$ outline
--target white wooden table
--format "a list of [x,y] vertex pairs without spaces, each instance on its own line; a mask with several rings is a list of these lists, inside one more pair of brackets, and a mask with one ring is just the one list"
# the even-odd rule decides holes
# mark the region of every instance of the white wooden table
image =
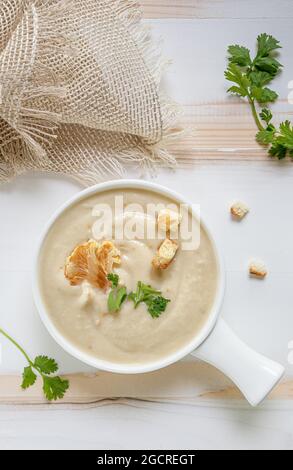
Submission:
[[[281,362],[286,368],[285,380],[272,395],[271,399],[257,409],[251,409],[225,377],[210,367],[190,359],[163,371],[142,377],[125,378],[102,373],[93,376],[93,371],[70,357],[57,346],[42,326],[32,300],[30,275],[35,244],[43,224],[59,205],[81,188],[76,183],[48,176],[26,175],[0,188],[0,275],[1,325],[18,337],[32,354],[47,353],[57,358],[64,373],[71,375],[72,387],[66,402],[51,407],[40,401],[40,389],[36,387],[27,393],[20,392],[18,385],[23,362],[18,352],[2,340],[2,360],[0,370],[0,448],[79,448],[90,449],[163,448],[201,449],[212,448],[268,448],[284,449],[293,448],[293,283],[292,248],[293,222],[292,215],[293,167],[291,163],[281,164],[270,162],[254,141],[255,128],[247,107],[228,99],[225,94],[226,84],[223,76],[226,46],[231,43],[244,43],[253,48],[255,36],[262,31],[274,34],[284,45],[282,60],[286,69],[276,83],[281,98],[274,109],[280,118],[292,113],[293,106],[288,104],[288,84],[293,78],[292,38],[293,4],[292,0],[172,0],[143,0],[145,16],[153,25],[155,36],[164,36],[164,54],[171,58],[173,63],[165,79],[165,86],[171,95],[185,106],[184,125],[198,127],[198,133],[173,148],[183,166],[175,172],[161,171],[157,181],[181,192],[195,203],[199,203],[207,221],[214,232],[225,259],[227,275],[227,291],[222,314],[238,334],[255,349]],[[271,272],[264,282],[253,281],[247,277],[247,262],[251,256],[262,257]],[[241,199],[251,207],[251,213],[241,224],[233,223],[229,218],[228,206],[235,199]]]

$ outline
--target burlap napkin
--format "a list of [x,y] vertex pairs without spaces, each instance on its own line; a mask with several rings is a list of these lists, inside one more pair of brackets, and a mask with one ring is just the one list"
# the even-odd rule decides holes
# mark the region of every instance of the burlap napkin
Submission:
[[164,146],[174,135],[172,124],[176,114],[176,106],[163,97],[160,88],[161,73],[164,66],[158,47],[152,43],[147,28],[140,23],[140,11],[136,3],[130,0],[1,0],[0,11],[0,181],[4,181],[27,170],[40,170],[70,175],[88,184],[108,177],[122,174],[129,163],[134,162],[141,166],[150,166],[163,163],[171,165],[175,162]]

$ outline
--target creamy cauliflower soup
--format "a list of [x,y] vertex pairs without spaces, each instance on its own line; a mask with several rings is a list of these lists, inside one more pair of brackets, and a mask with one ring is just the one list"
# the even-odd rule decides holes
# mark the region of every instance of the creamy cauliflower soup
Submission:
[[[163,359],[189,343],[204,325],[208,317],[216,295],[218,272],[216,258],[212,245],[204,229],[200,228],[194,216],[188,214],[189,222],[195,222],[200,232],[200,243],[198,248],[190,250],[185,249],[178,229],[175,237],[171,232],[180,227],[180,219],[176,211],[162,210],[152,216],[147,213],[148,203],[178,206],[174,201],[150,190],[120,190],[111,190],[89,196],[66,209],[55,221],[45,239],[39,260],[39,279],[41,295],[47,311],[57,329],[75,346],[93,356],[107,361],[124,364],[144,364]],[[113,228],[118,219],[120,228],[124,224],[136,229],[133,238],[118,236]],[[122,216],[114,212],[116,196],[123,196],[123,206],[125,210]],[[103,214],[106,224],[101,224],[101,211],[96,209],[102,205],[111,209]],[[147,236],[145,228],[147,224],[157,233],[155,237]],[[126,209],[133,203],[141,205],[136,211]],[[164,236],[158,234],[163,226]]]

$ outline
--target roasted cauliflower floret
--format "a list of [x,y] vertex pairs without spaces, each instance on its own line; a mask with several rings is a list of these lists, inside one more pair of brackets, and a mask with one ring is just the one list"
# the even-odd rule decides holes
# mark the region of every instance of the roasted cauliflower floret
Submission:
[[121,260],[120,253],[111,241],[105,241],[101,244],[100,244],[93,240],[87,242],[76,247],[66,261],[64,272],[65,276],[69,281],[71,285],[78,285],[86,280],[93,286],[103,289],[108,286],[108,281],[107,276],[112,270],[114,264],[120,264]]

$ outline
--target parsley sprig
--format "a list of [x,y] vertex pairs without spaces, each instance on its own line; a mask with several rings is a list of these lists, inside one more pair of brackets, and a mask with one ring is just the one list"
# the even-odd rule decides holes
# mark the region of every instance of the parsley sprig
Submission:
[[114,273],[110,273],[107,277],[112,285],[108,298],[108,309],[111,314],[119,311],[123,303],[127,298],[134,302],[134,307],[137,308],[140,303],[145,303],[148,311],[153,318],[157,318],[166,310],[167,304],[171,301],[162,296],[161,292],[148,285],[138,281],[136,291],[127,294],[127,290],[125,286],[119,287],[119,276]]
[[138,280],[136,291],[132,292],[127,297],[134,302],[134,306],[136,309],[138,305],[143,302],[147,305],[147,309],[150,314],[153,318],[157,318],[166,310],[167,304],[171,301],[165,298],[161,295],[161,291],[156,290],[149,285],[145,284]]
[[0,327],[0,333],[14,345],[22,354],[25,358],[28,364],[23,371],[21,388],[26,389],[35,384],[38,374],[43,379],[43,391],[47,400],[51,401],[63,398],[69,387],[69,381],[52,374],[55,374],[58,370],[58,365],[54,359],[49,358],[46,356],[37,356],[33,362],[22,347],[8,334]]
[[[263,145],[269,146],[269,154],[281,160],[288,155],[293,158],[293,128],[290,122],[286,121],[280,124],[278,128],[272,123],[273,115],[267,104],[275,102],[279,95],[268,86],[280,71],[283,66],[276,58],[276,54],[281,47],[280,42],[270,35],[263,33],[257,37],[257,51],[256,55],[253,59],[249,50],[245,47],[237,45],[231,45],[228,49],[229,56],[228,58],[229,64],[225,74],[226,79],[234,84],[227,91],[242,98],[248,99],[258,130],[256,137],[257,142]],[[258,106],[264,107],[260,113],[257,109]]]

